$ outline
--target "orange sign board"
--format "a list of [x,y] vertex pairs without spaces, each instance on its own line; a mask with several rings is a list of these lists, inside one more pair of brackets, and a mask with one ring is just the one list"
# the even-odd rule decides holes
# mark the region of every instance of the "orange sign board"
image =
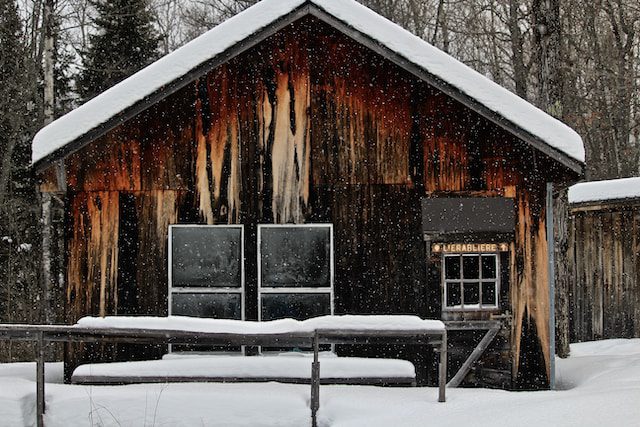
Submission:
[[509,249],[509,243],[433,243],[431,249],[435,253],[482,253],[503,252],[507,252]]

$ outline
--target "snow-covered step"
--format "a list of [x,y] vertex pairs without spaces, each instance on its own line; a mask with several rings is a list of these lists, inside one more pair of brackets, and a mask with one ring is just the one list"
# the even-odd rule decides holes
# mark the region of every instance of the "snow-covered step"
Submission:
[[[289,355],[257,356],[224,355],[189,357],[167,357],[161,360],[91,364],[81,365],[73,373],[72,382],[78,384],[121,384],[159,382],[257,382],[274,381],[292,383],[310,383],[312,356],[304,354]],[[323,355],[319,358],[321,383],[346,384],[396,384],[415,385],[415,367],[410,361],[395,359],[381,359],[346,357],[337,357],[333,355]]]

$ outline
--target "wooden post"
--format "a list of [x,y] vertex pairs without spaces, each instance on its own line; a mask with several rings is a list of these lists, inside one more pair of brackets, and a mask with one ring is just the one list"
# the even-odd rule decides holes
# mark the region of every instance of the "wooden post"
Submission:
[[316,331],[314,336],[313,345],[314,357],[312,365],[311,380],[311,401],[312,423],[312,427],[317,427],[317,412],[319,408],[320,403],[319,398],[320,375],[319,352],[319,341],[318,332]]
[[43,417],[45,412],[45,350],[44,333],[40,330],[37,335],[38,339],[36,348],[37,356],[36,364],[37,362],[36,384],[37,390],[36,389],[37,425],[39,427],[43,427],[44,425]]
[[549,386],[551,390],[555,389],[555,363],[556,345],[555,341],[556,333],[555,310],[555,270],[554,253],[555,249],[554,222],[553,210],[554,212],[553,193],[553,183],[547,183],[546,188],[546,227],[547,241],[548,263],[549,299]]
[[439,395],[438,402],[446,402],[446,395],[445,397],[446,390],[447,364],[447,332],[445,329],[442,334],[442,340],[440,345],[439,380]]
[[569,356],[570,330],[570,295],[573,290],[572,286],[575,282],[575,263],[572,258],[575,247],[574,235],[575,219],[569,217],[568,192],[566,187],[554,189],[553,217],[554,257],[555,285],[555,306],[556,326],[555,330],[556,344],[556,352],[558,356],[564,358]]

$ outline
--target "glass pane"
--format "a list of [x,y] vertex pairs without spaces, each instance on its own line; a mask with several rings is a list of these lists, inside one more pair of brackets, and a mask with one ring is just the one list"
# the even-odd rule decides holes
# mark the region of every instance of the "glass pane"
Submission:
[[482,255],[482,279],[496,279],[496,261],[497,257],[494,255]]
[[482,282],[482,304],[485,305],[493,306],[497,305],[496,294],[496,282]]
[[330,227],[305,227],[265,227],[260,229],[261,237],[261,287],[330,287]]
[[242,258],[241,247],[241,229],[237,227],[232,228],[220,227],[173,227],[172,232],[172,287],[241,287],[241,262]]
[[470,256],[463,256],[463,269],[464,279],[479,279],[479,256],[475,255]]
[[263,321],[285,318],[292,318],[302,320],[313,317],[331,314],[330,301],[330,294],[262,294],[262,310],[261,317]]
[[460,306],[462,302],[461,299],[461,288],[460,283],[456,282],[456,283],[446,283],[447,289],[447,294],[446,307],[453,307]]
[[445,256],[445,279],[460,279],[460,256]]
[[464,307],[470,306],[477,305],[479,304],[479,283],[463,283],[463,293],[464,293],[463,297]]
[[241,319],[241,295],[237,294],[215,293],[217,294],[199,293],[172,293],[172,315],[181,316],[229,319]]

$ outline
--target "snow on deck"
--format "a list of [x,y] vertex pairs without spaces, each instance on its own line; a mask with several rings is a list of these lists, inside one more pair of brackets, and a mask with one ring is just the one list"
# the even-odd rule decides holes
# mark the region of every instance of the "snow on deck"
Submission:
[[[125,378],[132,377],[155,378],[188,377],[211,378],[275,378],[306,379],[311,378],[311,369],[312,355],[294,354],[287,355],[257,356],[224,355],[177,358],[168,358],[161,360],[91,364],[80,365],[73,373],[74,381],[99,377],[114,377]],[[412,363],[406,360],[345,357],[322,354],[319,359],[321,367],[320,378],[415,378],[415,369]]]
[[[575,344],[570,345],[572,356],[567,359],[557,359],[557,380],[561,391],[515,392],[484,389],[448,389],[446,403],[437,403],[437,388],[389,388],[366,386],[321,386],[319,421],[320,427],[375,427],[379,426],[410,427],[429,425],[490,427],[503,426],[539,427],[548,425],[591,427],[611,425],[620,426],[637,426],[640,414],[640,339],[622,339]],[[88,425],[119,426],[167,425],[176,426],[204,425],[208,426],[295,427],[310,425],[309,386],[273,383],[211,384],[195,383],[149,384],[118,386],[84,386],[47,383],[45,424],[49,427],[84,427]],[[16,370],[13,364],[0,364],[0,426],[35,426],[35,384],[31,373],[24,376],[25,365]],[[35,374],[35,363],[30,367]]]
[[640,177],[627,178],[597,181],[584,182],[571,186],[568,193],[569,203],[573,204],[600,201],[628,199],[635,198],[640,198]]
[[[188,73],[192,69],[210,60],[304,4],[305,0],[263,0],[207,32],[116,85],[42,129],[33,139],[32,163],[36,162],[99,126],[134,104]],[[574,130],[501,86],[399,26],[352,0],[307,0],[312,4],[339,20],[383,45],[434,76],[457,89],[520,128],[535,136],[547,144],[574,159],[583,162],[585,157],[582,139]]]
[[317,317],[301,321],[293,319],[284,319],[258,322],[222,319],[209,319],[178,316],[158,317],[143,316],[135,317],[120,316],[94,317],[83,317],[75,325],[82,328],[109,328],[132,329],[169,330],[211,333],[225,333],[255,335],[268,334],[304,333],[321,329],[374,331],[378,330],[387,331],[441,331],[445,329],[444,323],[440,320],[422,319],[416,316],[406,315],[336,315]]

